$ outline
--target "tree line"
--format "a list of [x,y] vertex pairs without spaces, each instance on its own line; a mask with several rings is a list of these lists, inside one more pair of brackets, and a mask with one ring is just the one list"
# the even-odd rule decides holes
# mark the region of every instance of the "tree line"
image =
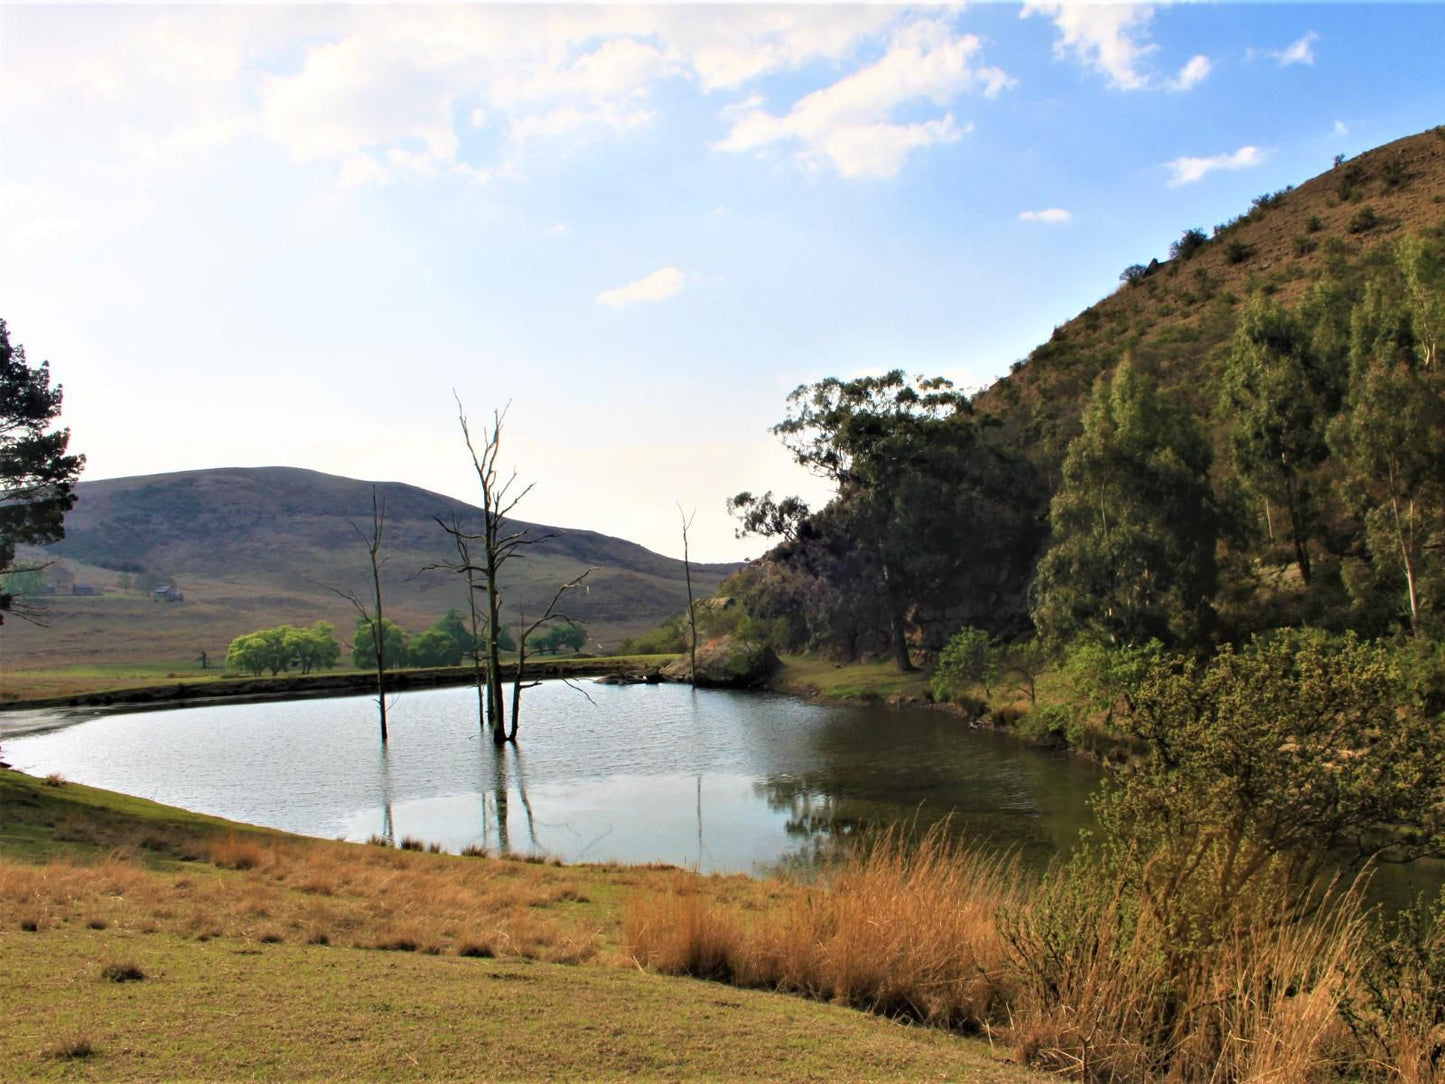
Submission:
[[1221,361],[1177,358],[1175,386],[1162,384],[1159,364],[1126,354],[1098,376],[1058,459],[1026,414],[987,413],[943,379],[910,378],[900,371],[845,381],[832,378],[795,390],[775,432],[799,463],[836,484],[836,496],[816,512],[796,499],[741,493],[730,503],[743,532],[778,538],[773,550],[725,587],[759,617],[781,620],[780,646],[891,656],[906,670],[919,655],[932,659],[959,626],[976,626],[1006,640],[1037,635],[1056,648],[1083,636],[1116,645],[1162,644],[1196,650],[1240,642],[1271,627],[1312,625],[1374,637],[1404,633],[1439,640],[1445,632],[1445,385],[1439,349],[1445,329],[1445,244],[1437,237],[1409,236],[1350,265],[1334,265],[1292,306],[1260,293],[1243,304]]
[[[274,676],[295,670],[305,674],[335,666],[343,653],[332,624],[320,621],[306,628],[284,625],[244,634],[233,639],[226,654],[226,667],[239,673]],[[460,610],[453,607],[432,626],[414,635],[390,619],[382,618],[383,666],[387,669],[410,667],[453,667],[487,653],[486,637],[474,638]],[[566,622],[532,632],[528,648],[537,655],[579,651],[587,641],[584,627]],[[350,656],[353,667],[365,669],[373,665],[376,653],[372,622],[359,618],[354,629]],[[498,645],[501,652],[516,652],[515,637],[505,627],[499,630]]]

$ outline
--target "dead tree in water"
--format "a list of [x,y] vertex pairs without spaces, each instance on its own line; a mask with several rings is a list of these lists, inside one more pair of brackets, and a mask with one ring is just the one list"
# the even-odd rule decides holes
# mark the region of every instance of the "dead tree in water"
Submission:
[[[507,561],[524,553],[526,548],[556,538],[554,534],[533,535],[529,526],[514,527],[506,521],[520,501],[531,491],[531,483],[513,495],[512,491],[518,477],[514,471],[503,480],[498,469],[501,432],[506,410],[494,411],[492,427],[482,429],[480,451],[474,439],[464,410],[458,397],[458,418],[482,493],[483,532],[465,536],[466,543],[480,543],[480,547],[462,559],[470,581],[479,580],[486,597],[486,713],[494,742],[499,746],[516,737],[516,724],[508,732],[501,676],[500,643],[502,635],[500,573]],[[518,680],[513,692],[514,714],[520,697],[520,671],[525,658],[525,645],[519,647]],[[548,611],[553,611],[563,592],[579,585],[587,572],[560,588]]]
[[425,566],[422,572],[442,568],[465,576],[468,606],[471,650],[478,701],[479,730],[485,730],[487,725],[486,696],[488,665],[483,655],[482,619],[478,609],[477,595],[484,587],[477,582],[478,567],[472,558],[472,544],[481,536],[466,533],[461,526],[459,517],[454,513],[449,522],[434,516],[434,520],[452,540],[457,552],[457,561]]
[[678,507],[682,522],[682,534],[688,603],[688,614],[690,626],[689,648],[690,660],[689,679],[692,686],[696,686],[696,662],[697,626],[695,605],[692,586],[689,551],[689,532],[696,510],[690,515],[683,513],[680,503]]
[[384,746],[388,739],[387,710],[385,687],[385,627],[381,581],[381,569],[386,561],[381,552],[386,516],[385,499],[378,501],[377,488],[372,486],[372,526],[369,534],[354,522],[350,524],[361,538],[368,552],[371,567],[373,592],[370,599],[365,601],[356,592],[333,587],[329,589],[352,604],[361,620],[370,627],[375,658],[380,729],[380,739]]
[[[579,588],[585,591],[583,581],[596,567],[591,567],[558,588],[542,616],[528,626],[523,618],[523,626],[519,628],[516,668],[514,678],[511,712],[511,726],[506,740],[515,742],[519,721],[521,692],[525,688],[533,687],[541,683],[536,681],[524,684],[524,673],[527,654],[527,639],[546,623],[559,618],[571,624],[576,624],[571,618],[557,610],[558,604],[567,591]],[[567,679],[569,686],[586,695],[584,691]]]

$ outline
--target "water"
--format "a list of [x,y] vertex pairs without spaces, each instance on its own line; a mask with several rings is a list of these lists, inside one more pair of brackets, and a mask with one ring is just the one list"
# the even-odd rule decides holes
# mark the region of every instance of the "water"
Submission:
[[584,686],[587,695],[552,681],[525,692],[518,747],[499,750],[478,730],[475,690],[459,688],[404,694],[389,713],[391,742],[381,750],[374,702],[364,697],[205,707],[109,716],[4,740],[5,757],[21,771],[64,778],[224,817],[319,837],[416,837],[456,852],[469,844],[569,861],[662,862],[709,872],[808,872],[857,831],[902,822],[949,822],[949,830],[1016,853],[1035,867],[1071,844],[1088,818],[1086,800],[1099,776],[1092,766],[997,735],[973,730],[954,716],[918,708],[824,706],[767,694],[693,690],[685,686]]

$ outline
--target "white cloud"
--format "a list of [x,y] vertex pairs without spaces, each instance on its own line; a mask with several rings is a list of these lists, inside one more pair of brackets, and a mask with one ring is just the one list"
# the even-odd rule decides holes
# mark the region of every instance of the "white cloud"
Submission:
[[1263,160],[1263,154],[1256,146],[1245,146],[1234,152],[1205,157],[1182,156],[1166,164],[1173,174],[1169,182],[1170,188],[1197,182],[1211,172],[1222,170],[1238,170],[1258,166]]
[[1071,214],[1068,210],[1060,208],[1050,208],[1042,210],[1021,212],[1018,217],[1020,221],[1050,224],[1060,224],[1070,222]]
[[1312,48],[1313,43],[1319,39],[1319,35],[1315,31],[1310,31],[1275,55],[1281,67],[1297,64],[1313,65],[1315,59]]
[[971,125],[958,126],[950,112],[930,120],[898,123],[890,119],[896,108],[924,100],[942,106],[971,89],[991,98],[1016,81],[997,68],[972,66],[981,44],[975,35],[958,35],[945,22],[919,19],[898,28],[882,58],[832,84],[802,97],[781,117],[756,107],[737,120],[726,137],[714,145],[716,149],[733,152],[759,150],[778,143],[799,145],[797,155],[802,164],[814,166],[826,160],[843,176],[895,176],[910,153],[924,147],[953,142],[971,130]]
[[1338,136],[1343,136],[1349,134],[1349,129],[1345,122],[1338,120],[1334,120],[1332,128],[1332,134]]
[[618,308],[641,302],[655,302],[674,296],[682,290],[685,280],[684,273],[674,267],[668,266],[654,271],[643,278],[613,289],[605,290],[598,294],[596,301],[610,307]]
[[1167,84],[1169,91],[1180,92],[1188,91],[1208,77],[1212,70],[1212,63],[1208,57],[1202,54],[1192,57],[1180,71],[1178,75]]
[[1150,5],[1131,3],[1105,4],[1060,3],[1029,0],[1021,10],[1021,18],[1039,14],[1051,18],[1060,35],[1054,46],[1054,56],[1062,59],[1072,55],[1086,67],[1107,76],[1112,86],[1124,90],[1144,89],[1150,85],[1150,77],[1140,69],[1142,60],[1156,50],[1157,46],[1147,42],[1149,24],[1154,16]]

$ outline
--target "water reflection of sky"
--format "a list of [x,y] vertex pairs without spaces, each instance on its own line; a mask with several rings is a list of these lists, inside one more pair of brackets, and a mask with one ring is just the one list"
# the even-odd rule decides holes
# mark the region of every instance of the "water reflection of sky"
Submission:
[[710,871],[804,870],[828,854],[836,838],[898,822],[927,825],[947,818],[952,833],[977,837],[1037,864],[1075,838],[1096,773],[1088,766],[991,734],[971,731],[955,717],[918,709],[820,706],[785,697],[690,690],[683,686],[587,687],[592,702],[557,682],[525,694],[519,748],[497,751],[477,729],[475,692],[452,688],[404,695],[390,711],[391,742],[383,753],[378,744],[374,702],[364,698],[217,706],[104,717],[59,730],[7,738],[6,755],[20,770],[68,778],[226,817],[323,837],[416,837],[455,852],[469,845],[576,861],[663,862]]

